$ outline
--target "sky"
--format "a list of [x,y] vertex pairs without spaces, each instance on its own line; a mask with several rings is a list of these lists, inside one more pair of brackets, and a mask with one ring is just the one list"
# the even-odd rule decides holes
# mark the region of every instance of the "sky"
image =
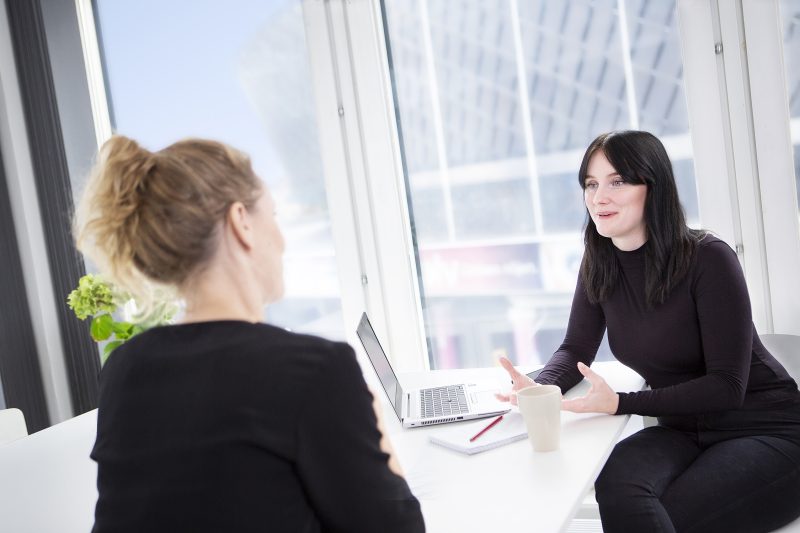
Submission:
[[97,14],[115,131],[139,140],[147,148],[157,150],[183,137],[198,136],[224,141],[250,154],[256,169],[270,169],[281,163],[272,150],[265,131],[238,80],[236,69],[241,50],[252,37],[283,9],[291,6],[296,0],[178,0],[139,0],[132,2],[113,0],[97,0]]

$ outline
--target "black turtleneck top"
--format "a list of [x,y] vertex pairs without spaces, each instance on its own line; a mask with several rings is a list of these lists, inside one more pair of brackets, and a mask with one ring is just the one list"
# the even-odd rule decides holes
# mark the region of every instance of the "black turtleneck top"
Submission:
[[648,309],[645,298],[645,245],[631,252],[615,251],[621,268],[618,283],[607,300],[598,304],[589,303],[580,277],[575,292],[565,339],[535,381],[545,384],[556,384],[566,391],[583,379],[576,366],[578,361],[591,364],[607,327],[610,347],[617,359],[644,377],[652,390],[619,394],[618,414],[637,414],[690,420],[693,415],[739,409],[771,409],[800,403],[800,394],[796,383],[761,343],[753,325],[747,287],[736,255],[726,243],[708,234],[699,243],[689,271],[663,304]]

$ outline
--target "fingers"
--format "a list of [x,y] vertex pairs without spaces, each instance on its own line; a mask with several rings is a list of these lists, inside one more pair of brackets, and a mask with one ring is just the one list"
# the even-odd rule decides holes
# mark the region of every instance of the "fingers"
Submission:
[[499,358],[499,362],[501,365],[508,373],[515,382],[523,377],[523,376],[514,366],[509,359],[503,356]]
[[368,388],[369,392],[372,394],[373,398],[372,405],[377,421],[380,430],[382,423],[382,407],[380,402],[379,397],[372,388]]
[[495,397],[498,401],[505,402],[509,402],[513,405],[517,405],[517,396],[513,391],[508,394],[499,393],[495,393]]
[[577,364],[578,369],[585,378],[593,385],[600,384],[605,382],[603,378],[598,374],[593,371],[590,367],[579,361]]
[[584,397],[573,399],[562,399],[561,408],[564,411],[568,411],[577,413],[581,413],[586,412],[586,403]]
[[608,385],[602,377],[593,371],[586,365],[582,363],[578,363],[577,368],[591,385],[587,394],[579,398],[567,400],[562,400],[562,410],[580,413],[599,413],[614,414],[618,408],[618,396]]
[[368,386],[368,390],[369,392],[372,396],[372,403],[373,409],[375,409],[377,414],[377,412],[381,409],[379,397],[378,396],[372,388]]

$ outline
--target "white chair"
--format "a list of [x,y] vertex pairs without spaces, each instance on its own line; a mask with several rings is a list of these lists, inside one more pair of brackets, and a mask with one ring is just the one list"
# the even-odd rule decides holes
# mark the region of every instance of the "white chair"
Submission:
[[10,442],[28,435],[27,427],[25,421],[23,413],[19,409],[13,408],[0,410],[0,445]]
[[[785,367],[788,372],[795,380],[800,381],[800,336],[784,334],[761,334],[760,338],[763,344],[778,361]],[[775,533],[800,533],[800,518],[776,531]]]
[[764,345],[770,352],[786,369],[795,380],[800,380],[800,336],[784,334],[763,334],[759,336]]

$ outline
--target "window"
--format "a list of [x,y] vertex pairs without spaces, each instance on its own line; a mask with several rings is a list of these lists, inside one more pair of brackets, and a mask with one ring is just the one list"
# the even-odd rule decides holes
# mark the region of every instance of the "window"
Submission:
[[794,149],[794,168],[798,205],[798,214],[800,218],[800,5],[797,1],[783,0],[780,5],[783,31],[783,49],[789,104],[791,138]]
[[[501,349],[519,364],[545,362],[563,339],[582,252],[582,228],[586,213],[576,173],[584,150],[596,135],[614,129],[645,129],[662,138],[673,160],[681,195],[690,223],[700,224],[685,101],[676,14],[673,3],[641,0],[580,2],[530,1],[469,1],[456,4],[442,0],[385,0],[383,5],[409,195],[420,268],[420,284],[431,369],[492,365],[492,354]],[[605,343],[597,358],[611,356]]]
[[286,297],[266,310],[266,319],[276,325],[335,338],[343,338],[339,287],[319,147],[301,1],[264,2],[259,0],[241,0],[230,6],[211,1],[160,2],[152,0],[131,3],[98,0],[96,14],[107,79],[109,101],[115,130],[138,140],[153,150],[190,135],[221,140],[250,153],[256,172],[265,180],[275,197],[279,221],[288,245],[284,260]]

